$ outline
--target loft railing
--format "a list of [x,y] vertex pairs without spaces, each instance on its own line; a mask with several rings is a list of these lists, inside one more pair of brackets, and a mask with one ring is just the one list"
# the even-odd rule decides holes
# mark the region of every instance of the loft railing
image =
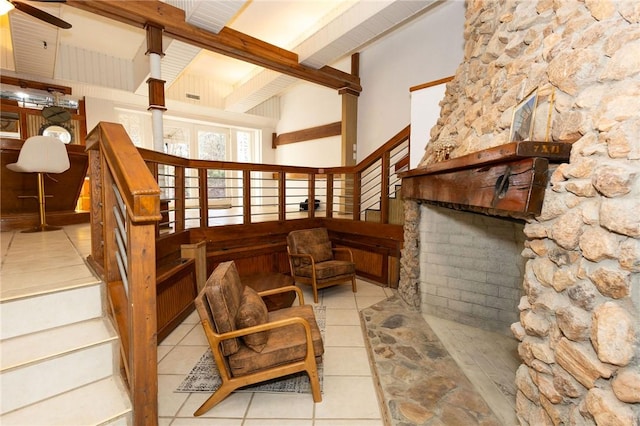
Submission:
[[139,150],[148,168],[157,180],[160,190],[162,220],[158,227],[158,234],[174,233],[189,229],[314,217],[339,218],[353,220],[365,220],[365,211],[369,209],[380,210],[379,223],[389,223],[389,199],[395,197],[400,183],[399,172],[407,167],[409,155],[409,128],[408,126],[356,166],[344,167],[318,168],[215,161],[192,160],[143,149]]
[[122,360],[123,377],[130,393],[133,406],[133,423],[137,425],[157,425],[157,371],[156,274],[155,243],[156,224],[161,217],[159,213],[160,190],[155,180],[122,126],[118,124],[100,123],[87,137],[87,149],[89,153],[91,188],[91,222],[92,252],[89,260],[106,282],[111,315],[120,335],[120,352]]

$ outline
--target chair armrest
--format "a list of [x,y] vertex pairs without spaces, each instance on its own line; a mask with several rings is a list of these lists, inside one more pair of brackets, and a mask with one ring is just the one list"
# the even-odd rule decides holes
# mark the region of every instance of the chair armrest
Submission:
[[335,252],[341,252],[348,253],[350,261],[353,262],[353,255],[351,249],[344,247],[339,247],[337,248],[333,248],[331,249]]
[[239,329],[221,334],[214,333],[218,341],[220,342],[228,339],[241,337],[252,333],[274,329],[296,324],[300,324],[304,327],[306,336],[308,342],[312,342],[311,335],[311,329],[310,325],[306,319],[301,317],[291,317],[266,323]]
[[300,305],[304,305],[304,298],[303,293],[301,289],[294,285],[279,287],[274,289],[266,290],[258,292],[258,295],[262,297],[286,292],[291,291],[295,291],[298,297],[299,303]]

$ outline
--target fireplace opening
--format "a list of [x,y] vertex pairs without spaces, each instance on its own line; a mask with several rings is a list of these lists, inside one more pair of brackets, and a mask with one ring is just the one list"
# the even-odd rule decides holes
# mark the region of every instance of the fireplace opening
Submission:
[[525,244],[524,221],[490,216],[445,208],[423,203],[420,208],[420,296],[422,312],[513,337],[509,326],[520,319],[518,305],[525,292],[522,285],[526,260],[521,254]]
[[522,284],[526,259],[521,255],[525,245],[524,221],[452,209],[422,202],[420,206],[419,241],[420,275],[419,282],[421,311],[427,323],[503,424],[516,424],[516,372],[521,362],[518,352],[518,342],[511,330],[511,325],[519,320],[519,304],[524,292]]

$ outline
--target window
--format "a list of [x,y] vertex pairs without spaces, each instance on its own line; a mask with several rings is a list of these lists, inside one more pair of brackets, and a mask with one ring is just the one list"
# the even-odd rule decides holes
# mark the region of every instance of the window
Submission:
[[[231,127],[203,121],[169,116],[165,114],[163,121],[164,130],[163,135],[165,152],[174,155],[196,159],[247,162],[260,162],[259,142],[261,131],[258,129]],[[134,144],[139,147],[150,149],[154,148],[151,125],[151,115],[147,112],[138,111],[117,107],[116,111],[119,123],[122,124]]]
[[[217,161],[223,161],[227,160],[227,134],[223,132],[207,131],[198,131],[198,159]],[[225,174],[224,170],[209,169],[207,172],[207,187],[209,199],[219,199],[225,197],[226,193]]]
[[189,130],[181,127],[169,127],[165,126],[163,134],[164,147],[164,151],[169,154],[186,158],[190,158]]
[[211,131],[198,131],[198,157],[199,159],[215,161],[223,161],[228,160],[227,155],[227,133]]
[[251,142],[252,140],[250,132],[238,130],[236,133],[237,159],[238,162],[252,162],[252,157]]

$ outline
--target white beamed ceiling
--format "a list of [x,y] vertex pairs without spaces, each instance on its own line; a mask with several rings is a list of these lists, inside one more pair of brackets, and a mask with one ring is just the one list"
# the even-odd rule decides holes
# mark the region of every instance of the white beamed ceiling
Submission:
[[[146,38],[144,30],[108,20],[71,7],[40,3],[32,4],[72,23],[75,31],[85,31],[86,36],[68,33],[16,11],[10,12],[10,21],[15,69],[10,69],[10,61],[2,62],[3,72],[37,80],[54,78],[64,84],[77,87],[96,86],[103,89],[90,90],[95,93],[110,89],[133,93],[143,96],[147,95],[148,60],[144,54],[146,47]],[[299,80],[191,46],[179,41],[164,39],[165,55],[162,60],[162,78],[166,83],[166,98],[235,112],[246,112],[284,91]],[[401,0],[372,1],[368,0],[326,0],[329,11],[291,40],[291,46],[279,46],[297,53],[303,64],[316,68],[331,64],[357,51],[367,44],[434,4],[435,0],[411,1]],[[246,3],[241,0],[164,0],[168,3],[184,9],[187,22],[215,33],[225,25],[252,36],[249,9],[256,0]],[[274,16],[260,16],[260,19],[277,19],[283,12],[278,13],[278,8],[287,7],[287,1],[274,1],[271,8],[265,9],[264,0],[259,11],[272,10]],[[98,36],[100,44],[85,42]],[[4,46],[1,57],[8,56]],[[43,41],[47,41],[47,48],[43,49]]]
[[[59,41],[57,28],[34,19],[23,13],[12,13],[10,21],[11,34],[13,42],[14,65],[18,73],[53,79]],[[59,15],[59,5],[42,7],[43,10],[55,16]]]
[[186,21],[195,26],[217,34],[224,26],[226,26],[245,4],[245,0],[210,0],[206,1],[196,0],[162,0],[165,2],[179,8],[183,9],[185,12]]

